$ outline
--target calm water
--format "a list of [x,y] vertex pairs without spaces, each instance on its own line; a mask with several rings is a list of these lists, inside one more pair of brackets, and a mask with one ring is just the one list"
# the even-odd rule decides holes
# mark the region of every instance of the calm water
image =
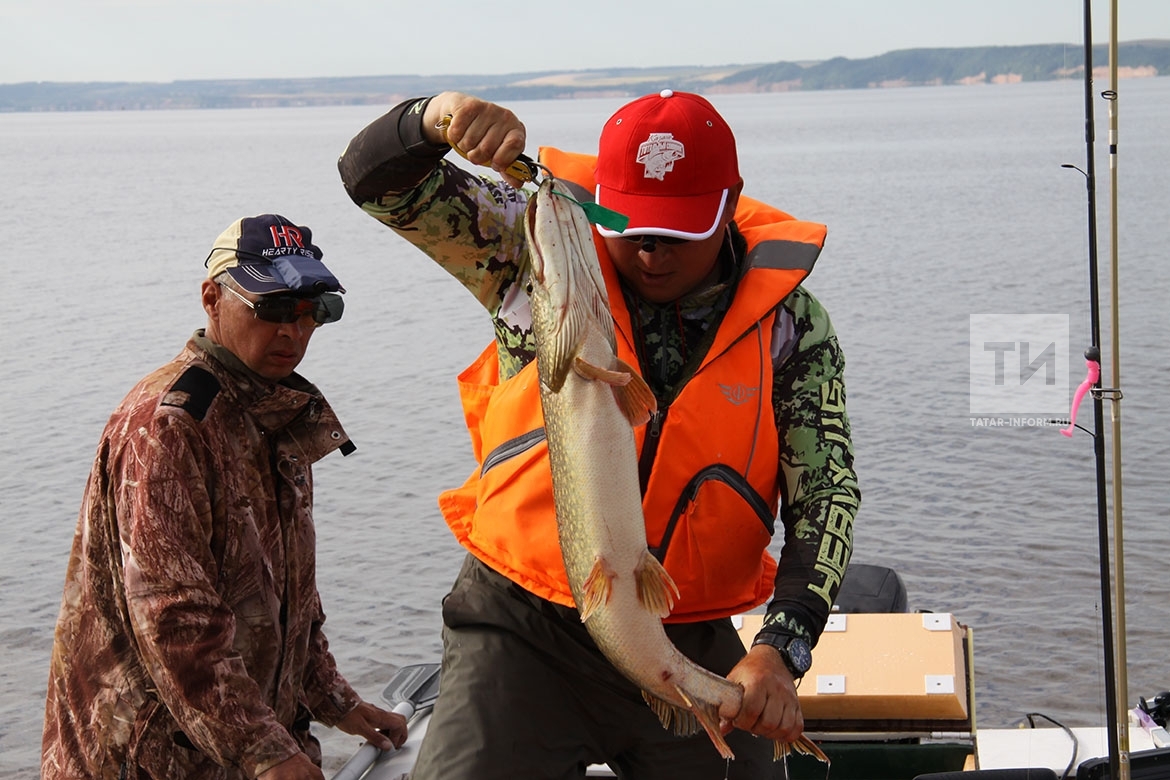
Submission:
[[[204,258],[214,236],[238,216],[275,210],[309,226],[349,291],[345,321],[320,331],[301,370],[327,393],[360,448],[351,458],[330,457],[318,467],[319,571],[332,647],[355,686],[374,699],[395,666],[439,658],[439,604],[462,556],[436,510],[435,495],[464,478],[472,466],[453,378],[492,335],[487,318],[455,282],[348,203],[334,165],[346,141],[381,110],[354,108],[0,115],[0,233],[9,292],[0,312],[2,436],[0,440],[0,523],[5,559],[0,576],[0,777],[36,777],[48,654],[76,512],[95,446],[106,417],[137,378],[172,356],[204,318],[196,297]],[[973,428],[968,413],[969,315],[979,313],[1064,313],[1070,316],[1074,357],[1089,341],[1085,179],[1061,163],[1085,164],[1083,88],[1071,82],[1007,86],[734,96],[714,100],[738,132],[747,193],[830,226],[828,246],[808,285],[829,307],[847,355],[849,400],[864,501],[856,526],[856,561],[892,565],[906,580],[913,608],[951,612],[974,629],[979,725],[1005,726],[1036,710],[1075,726],[1104,722],[1098,543],[1091,440],[1083,434],[1069,441],[1050,428]],[[1170,687],[1166,561],[1170,559],[1170,447],[1161,410],[1170,387],[1168,281],[1163,254],[1170,241],[1170,78],[1122,82],[1120,161],[1122,344],[1128,647],[1131,699]],[[598,125],[621,101],[517,103],[531,142],[593,152]],[[1106,108],[1097,108],[1101,267],[1109,258]],[[326,746],[335,767],[357,744],[346,735],[327,734]]]

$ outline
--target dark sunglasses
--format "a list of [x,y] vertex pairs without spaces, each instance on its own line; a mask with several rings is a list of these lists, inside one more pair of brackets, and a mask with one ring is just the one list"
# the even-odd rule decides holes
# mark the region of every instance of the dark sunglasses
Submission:
[[676,246],[681,244],[688,243],[689,239],[672,236],[646,234],[644,235],[621,235],[620,238],[628,242],[641,245],[641,251],[651,253],[655,251],[658,242],[671,246]]
[[336,293],[326,293],[313,297],[301,297],[286,295],[274,295],[264,296],[256,301],[251,301],[229,286],[222,284],[220,286],[227,290],[253,310],[256,318],[267,322],[280,323],[294,323],[305,317],[311,317],[316,326],[338,321],[345,310],[342,296]]

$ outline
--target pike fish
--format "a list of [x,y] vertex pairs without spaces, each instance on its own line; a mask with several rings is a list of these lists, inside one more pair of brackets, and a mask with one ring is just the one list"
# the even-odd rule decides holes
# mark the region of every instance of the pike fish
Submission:
[[[588,219],[578,202],[556,191],[556,179],[546,176],[527,205],[526,229],[531,259],[531,306],[543,413],[551,466],[559,540],[571,590],[586,629],[606,658],[639,689],[664,726],[683,736],[704,729],[723,758],[735,758],[720,729],[719,709],[739,710],[743,695],[742,687],[693,663],[677,650],[666,634],[661,621],[670,614],[679,591],[673,580],[647,547],[633,427],[646,423],[657,406],[652,391],[636,371],[617,357],[614,325]],[[794,750],[829,761],[813,742],[803,735],[796,743],[776,743],[777,759]]]

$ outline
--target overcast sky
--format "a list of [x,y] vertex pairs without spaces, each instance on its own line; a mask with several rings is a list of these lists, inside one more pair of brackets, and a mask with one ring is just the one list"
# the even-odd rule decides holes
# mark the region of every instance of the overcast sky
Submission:
[[[168,81],[181,79],[349,76],[355,75],[508,73],[550,69],[740,64],[867,57],[902,48],[1083,42],[1083,0],[619,0],[216,0],[0,0],[0,84],[30,81]],[[1170,38],[1170,0],[1120,0],[1118,39]],[[1094,41],[1107,43],[1110,27],[1108,0],[1094,0]]]

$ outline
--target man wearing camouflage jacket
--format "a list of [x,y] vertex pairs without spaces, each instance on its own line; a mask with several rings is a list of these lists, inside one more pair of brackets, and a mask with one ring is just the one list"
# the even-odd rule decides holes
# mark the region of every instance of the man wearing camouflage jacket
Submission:
[[403,742],[406,734],[405,719],[362,701],[338,671],[322,630],[324,616],[315,581],[312,464],[334,450],[354,450],[321,392],[294,372],[316,327],[341,317],[341,286],[325,267],[309,230],[275,214],[239,219],[215,241],[200,295],[209,320],[175,359],[140,381],[113,413],[103,434],[88,482],[68,568],[51,663],[42,753],[42,777],[59,778],[322,778],[320,748],[308,729],[311,719],[364,737],[383,749]]

